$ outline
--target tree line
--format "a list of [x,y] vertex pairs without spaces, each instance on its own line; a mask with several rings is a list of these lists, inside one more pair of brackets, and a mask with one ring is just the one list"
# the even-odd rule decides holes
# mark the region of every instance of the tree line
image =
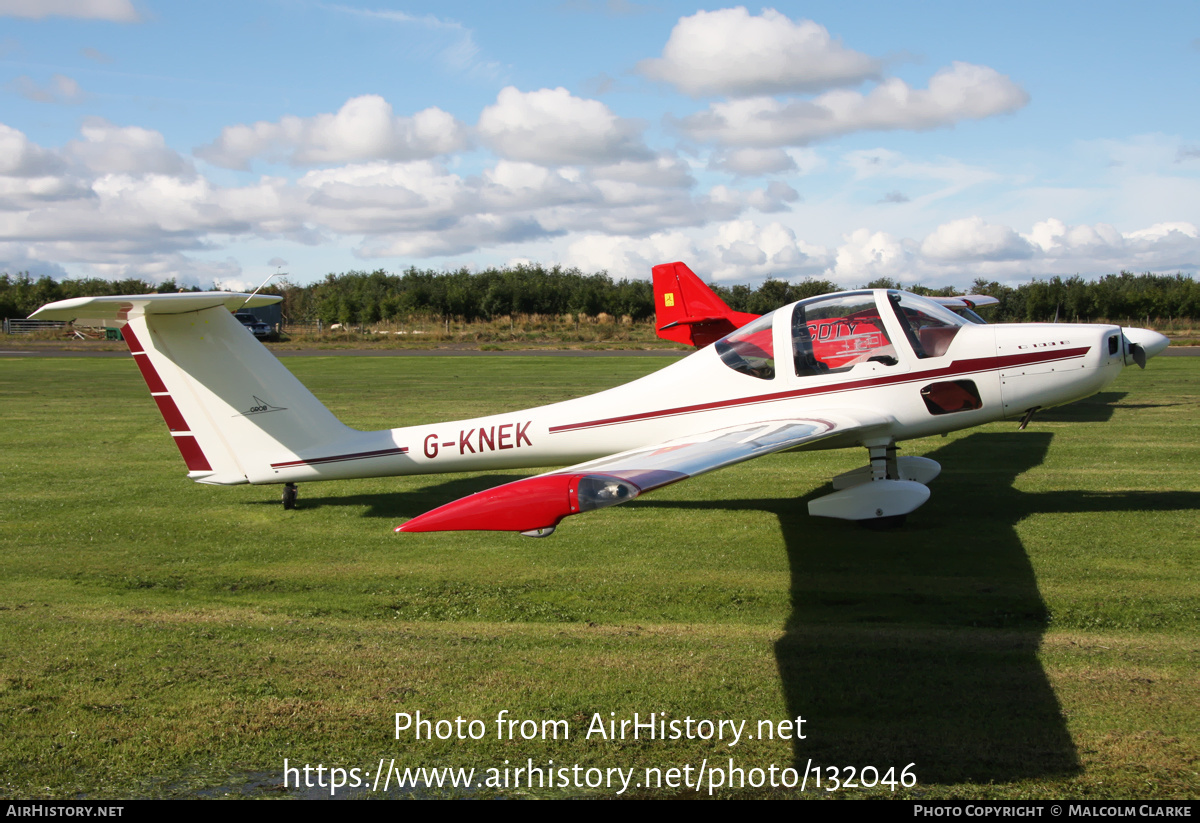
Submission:
[[[607,314],[642,321],[654,316],[652,284],[646,280],[613,279],[605,272],[587,274],[575,268],[524,265],[476,272],[463,269],[451,272],[410,268],[401,274],[355,271],[327,275],[323,280],[304,286],[283,281],[262,291],[284,296],[283,313],[287,323],[321,322],[362,325],[420,317],[454,318],[466,322],[521,315]],[[995,296],[1000,304],[986,311],[986,318],[994,322],[1031,322],[1145,319],[1171,320],[1200,318],[1200,285],[1189,275],[1134,274],[1125,270],[1089,281],[1079,277],[1038,279],[1015,287],[978,278],[967,292]],[[0,275],[0,317],[25,317],[43,304],[72,297],[183,291],[173,280],[154,285],[138,279],[122,280],[33,278],[26,272]],[[761,314],[800,299],[842,289],[828,280],[808,279],[794,283],[770,277],[756,288],[745,285],[712,287],[734,310]],[[961,293],[951,287],[935,289],[907,285],[908,290],[927,295],[950,296]],[[882,279],[865,284],[865,288],[906,288],[894,280]]]
[[1181,273],[1170,275],[1122,271],[1089,281],[1079,276],[1038,280],[1016,287],[1005,286],[995,281],[975,280],[972,292],[996,297],[1000,302],[987,318],[996,322],[1043,322],[1054,321],[1085,322],[1102,319],[1117,320],[1133,319],[1174,320],[1200,318],[1200,283]]

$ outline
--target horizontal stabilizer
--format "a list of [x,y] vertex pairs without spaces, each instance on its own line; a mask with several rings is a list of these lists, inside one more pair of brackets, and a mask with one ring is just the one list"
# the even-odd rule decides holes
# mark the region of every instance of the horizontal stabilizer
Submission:
[[273,295],[254,295],[230,292],[186,292],[165,294],[102,296],[72,298],[47,304],[33,313],[30,319],[71,321],[76,318],[122,320],[131,316],[188,313],[223,306],[231,311],[268,305],[279,302],[284,298]]
[[936,296],[930,296],[929,299],[949,308],[961,308],[974,309],[978,307],[998,305],[1000,301],[995,297],[984,295],[973,295],[962,295],[950,297]]

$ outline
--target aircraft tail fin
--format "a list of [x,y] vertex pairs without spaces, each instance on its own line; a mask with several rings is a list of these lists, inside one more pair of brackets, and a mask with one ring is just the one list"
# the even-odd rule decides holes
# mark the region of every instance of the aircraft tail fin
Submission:
[[654,266],[652,270],[656,313],[656,331],[660,338],[701,348],[755,319],[758,315],[734,311],[681,261]]
[[275,483],[298,479],[291,470],[307,462],[298,456],[360,439],[366,435],[347,428],[232,316],[231,309],[275,303],[282,298],[218,292],[77,298],[50,304],[33,313],[35,318],[68,320],[81,317],[111,320],[121,325],[125,341],[186,463],[190,479],[210,484]]

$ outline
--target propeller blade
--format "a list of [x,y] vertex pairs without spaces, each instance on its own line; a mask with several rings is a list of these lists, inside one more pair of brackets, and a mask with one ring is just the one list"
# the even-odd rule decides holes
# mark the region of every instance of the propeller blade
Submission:
[[1147,356],[1144,348],[1140,345],[1136,343],[1130,342],[1129,345],[1130,354],[1135,362],[1140,368],[1145,369],[1147,361]]

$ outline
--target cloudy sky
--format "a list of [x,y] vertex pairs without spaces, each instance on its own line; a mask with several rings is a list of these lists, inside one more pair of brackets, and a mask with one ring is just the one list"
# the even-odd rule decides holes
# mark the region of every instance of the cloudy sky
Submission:
[[247,286],[280,269],[298,283],[351,269],[474,268],[532,261],[648,278],[650,265],[679,259],[720,283],[822,277],[853,287],[883,275],[911,283],[967,286],[979,276],[1013,283],[1053,274],[1095,276],[1124,269],[1196,273],[1200,257],[1200,3],[926,3],[814,2],[741,7],[654,0],[554,0],[520,3],[273,0],[185,3],[162,0],[0,0],[0,271]]

